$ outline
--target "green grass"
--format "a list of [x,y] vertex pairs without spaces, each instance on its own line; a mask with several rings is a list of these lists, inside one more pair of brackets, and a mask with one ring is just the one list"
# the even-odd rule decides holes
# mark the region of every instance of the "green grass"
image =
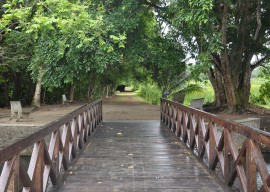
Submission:
[[259,94],[259,89],[261,85],[262,84],[266,81],[265,80],[261,78],[252,78],[251,81],[251,93],[253,94],[257,94],[255,95]]

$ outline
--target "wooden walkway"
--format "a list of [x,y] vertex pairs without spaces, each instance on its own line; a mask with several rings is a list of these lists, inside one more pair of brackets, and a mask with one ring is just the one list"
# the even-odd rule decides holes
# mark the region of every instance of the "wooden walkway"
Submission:
[[[262,151],[270,147],[270,134],[244,125],[228,121],[211,114],[198,110],[161,98],[160,113],[156,107],[150,108],[144,103],[125,97],[133,95],[123,95],[113,98],[115,103],[105,101],[103,106],[103,101],[99,99],[74,111],[63,117],[43,126],[37,131],[5,147],[0,150],[0,191],[46,191],[121,191],[125,192],[134,191],[183,191],[187,192],[202,191],[232,191],[226,186],[232,186],[233,190],[249,192],[258,191],[270,191],[270,176]],[[22,155],[31,155],[30,162],[22,162]],[[244,139],[243,143],[236,144],[237,139],[235,134],[241,135]],[[214,170],[219,176],[213,175],[209,170]],[[221,178],[222,183],[216,178]]]
[[204,166],[168,128],[161,126],[159,121],[120,121],[118,122],[105,122],[97,128],[93,138],[77,162],[75,166],[70,169],[69,174],[64,183],[59,191],[64,192],[78,191],[82,192],[97,191],[119,192],[120,191],[127,192],[131,191],[135,192],[150,191],[157,192],[161,191],[194,192],[209,192],[228,191],[216,178],[207,171]]

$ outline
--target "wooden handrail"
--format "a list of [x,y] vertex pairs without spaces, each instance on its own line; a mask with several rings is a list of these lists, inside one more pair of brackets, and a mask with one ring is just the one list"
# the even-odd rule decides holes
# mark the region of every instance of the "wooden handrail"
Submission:
[[[260,147],[266,148],[270,148],[270,134],[266,132],[243,125],[235,122],[231,122],[206,112],[202,111],[171,101],[161,98],[161,102],[160,106],[161,110],[161,121],[170,129],[193,151],[195,155],[202,159],[205,164],[212,170],[215,170],[219,164],[225,184],[232,187],[237,178],[240,182],[240,190],[245,192],[264,191],[270,191],[270,177]],[[245,141],[241,145],[237,144],[236,137],[237,134],[241,134]],[[260,175],[262,182],[262,186],[257,186],[257,174]]]
[[[0,181],[0,192],[9,191],[19,191],[19,183],[21,183],[24,191],[35,191],[37,192],[46,191],[48,184],[55,186],[59,185],[61,183],[66,171],[73,164],[85,145],[89,142],[91,134],[102,120],[102,99],[98,99],[90,104],[86,105],[51,123],[40,128],[40,130],[6,147],[0,150],[0,164],[3,168],[1,172]],[[32,148],[31,157],[27,171],[26,172],[20,159],[20,153],[28,148]]]

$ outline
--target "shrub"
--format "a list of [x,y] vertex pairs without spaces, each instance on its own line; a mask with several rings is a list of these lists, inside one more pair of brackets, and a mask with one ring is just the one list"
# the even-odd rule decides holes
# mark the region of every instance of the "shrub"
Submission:
[[143,98],[148,102],[152,104],[157,105],[160,103],[161,91],[157,86],[153,85],[148,85],[149,84],[145,85],[141,85],[139,89],[139,96],[141,96]]
[[270,90],[269,92],[270,88],[270,81],[268,81],[263,84],[261,86],[259,90],[260,94],[261,97],[266,100],[270,100]]
[[266,105],[266,101],[265,100],[262,96],[255,93],[253,94],[252,92],[250,95],[250,100],[249,98],[250,102],[250,103],[264,105]]

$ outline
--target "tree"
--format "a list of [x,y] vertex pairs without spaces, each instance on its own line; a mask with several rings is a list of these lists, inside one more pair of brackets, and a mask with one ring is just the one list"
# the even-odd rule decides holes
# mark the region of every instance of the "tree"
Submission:
[[[98,9],[94,9],[96,5],[91,4],[90,1],[78,2],[72,2],[67,0],[59,1],[46,0],[41,2],[37,1],[22,1],[18,2],[8,1],[4,6],[6,10],[1,19],[1,28],[6,30],[6,33],[9,33],[14,22],[16,25],[15,30],[26,35],[30,33],[33,38],[33,53],[29,67],[32,72],[32,77],[37,81],[36,92],[33,101],[34,105],[40,106],[41,84],[47,88],[58,87],[64,84],[70,84],[73,88],[75,83],[89,75],[89,70],[102,72],[109,59],[111,64],[118,60],[119,55],[114,52],[114,46],[123,47],[125,36],[119,34],[115,35],[109,32],[111,26],[105,25],[103,18],[103,8],[98,6]],[[103,57],[105,52],[110,56]]]
[[[270,39],[269,33],[270,25],[269,20],[270,2],[265,0],[227,1],[197,0],[191,0],[189,1],[170,1],[168,18],[179,37],[184,42],[191,47],[190,51],[197,56],[198,61],[207,65],[210,69],[210,79],[215,89],[217,104],[227,103],[228,107],[231,112],[240,111],[244,110],[248,104],[250,92],[250,82],[251,72],[257,67],[265,64],[265,61],[268,60],[270,55],[267,46]],[[226,98],[220,98],[224,92]]]
[[149,49],[151,54],[152,54],[150,62],[152,63],[150,68],[152,79],[156,83],[163,93],[167,90],[173,91],[178,88],[184,78],[188,72],[184,60],[184,55],[182,50],[180,46],[174,42],[170,41],[164,37],[159,36],[153,40],[152,45]]
[[[33,46],[31,37],[13,30],[4,36],[3,35],[3,40],[0,46],[0,92],[3,93],[0,97],[0,105],[5,106],[9,105],[9,100],[18,100],[18,99],[22,100],[22,104],[26,104],[30,102],[32,98],[33,92],[34,87],[30,75],[30,73],[27,68],[32,54],[32,48]],[[9,90],[14,89],[11,91]]]
[[270,85],[270,75],[269,77],[270,71],[270,67],[269,62],[268,64],[261,69],[260,68],[259,76],[264,79],[264,83],[261,85],[259,91],[259,95],[252,95],[251,99],[258,103],[265,105],[265,104],[269,103],[270,99],[270,91],[269,93]]

